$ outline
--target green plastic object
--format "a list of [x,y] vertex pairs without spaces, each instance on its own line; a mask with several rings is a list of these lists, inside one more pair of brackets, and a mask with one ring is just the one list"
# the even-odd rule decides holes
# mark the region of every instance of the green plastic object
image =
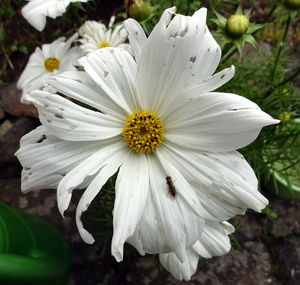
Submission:
[[51,225],[40,218],[20,211],[9,206],[4,203],[0,202],[0,284],[5,285],[25,285],[29,284],[34,285],[64,285],[67,278],[71,262],[71,256],[69,247],[67,243],[57,230]]

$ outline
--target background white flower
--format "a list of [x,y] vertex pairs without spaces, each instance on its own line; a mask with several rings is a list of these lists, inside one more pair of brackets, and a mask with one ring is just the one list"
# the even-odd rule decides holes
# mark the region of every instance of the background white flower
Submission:
[[[140,253],[160,253],[163,265],[179,278],[188,279],[195,269],[195,264],[199,255],[207,257],[223,254],[229,250],[228,235],[232,230],[231,226],[223,222],[238,214],[244,214],[248,207],[259,212],[269,203],[257,190],[257,180],[253,171],[240,153],[234,151],[251,143],[258,135],[262,127],[278,123],[254,103],[243,97],[229,93],[211,92],[225,83],[234,76],[234,67],[228,68],[213,75],[220,61],[220,48],[206,27],[206,9],[200,9],[191,17],[175,15],[175,7],[164,12],[159,22],[147,39],[140,25],[131,18],[125,22],[135,59],[123,48],[104,48],[90,53],[78,61],[85,70],[68,72],[52,77],[49,82],[58,92],[94,108],[93,110],[85,108],[61,96],[42,91],[33,91],[29,97],[38,109],[42,125],[22,138],[20,150],[16,154],[23,167],[22,178],[22,188],[23,192],[43,188],[57,188],[58,208],[63,215],[71,200],[73,188],[86,188],[77,207],[76,221],[81,237],[88,243],[94,242],[93,236],[83,228],[81,217],[107,180],[118,170],[113,217],[112,253],[118,262],[123,259],[123,246],[126,241],[133,245]],[[174,268],[179,265],[178,261],[188,267],[189,271]],[[175,191],[175,195],[171,194],[170,186]]]
[[65,71],[72,70],[76,70],[75,66],[80,55],[78,47],[71,47],[71,45],[77,37],[77,34],[75,34],[65,42],[65,37],[61,37],[49,44],[44,44],[41,48],[37,47],[34,52],[30,57],[27,64],[18,81],[17,86],[20,89],[22,89],[22,95],[21,102],[27,102],[26,97],[31,91],[36,89],[40,89],[44,87],[46,83],[46,81],[51,75],[60,73]]
[[108,29],[102,22],[91,21],[87,21],[83,24],[79,30],[79,33],[81,37],[79,40],[81,50],[86,54],[90,52],[94,51],[100,48],[111,47],[117,47],[124,48],[130,52],[130,45],[125,43],[128,36],[123,24],[118,24],[113,28],[111,27],[114,21],[113,16]]
[[45,28],[46,22],[46,16],[50,17],[54,19],[57,17],[62,15],[65,11],[68,5],[72,2],[86,2],[90,0],[27,0],[29,3],[22,8],[22,15],[33,27],[39,31],[41,31]]

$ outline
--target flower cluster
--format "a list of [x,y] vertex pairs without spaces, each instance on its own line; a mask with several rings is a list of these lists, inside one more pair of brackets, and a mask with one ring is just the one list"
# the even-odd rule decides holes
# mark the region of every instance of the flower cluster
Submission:
[[[128,36],[123,24],[117,24],[113,29],[112,26],[116,18],[112,17],[108,29],[104,24],[94,21],[86,21],[79,30],[79,40],[77,32],[69,40],[65,41],[65,37],[61,37],[50,44],[44,44],[41,48],[37,47],[35,51],[30,57],[28,62],[24,70],[17,83],[17,87],[22,90],[21,102],[26,103],[30,103],[26,98],[29,93],[34,90],[47,90],[55,94],[55,90],[48,84],[47,80],[51,75],[61,73],[67,71],[72,71],[77,70],[76,66],[79,58],[83,55],[101,48],[112,47],[124,48],[131,53],[130,45],[126,43]],[[57,0],[45,1],[43,5],[49,5],[49,9],[43,6],[38,6],[36,10],[34,5],[39,5],[39,0],[32,0],[28,5],[23,8],[24,17],[38,30],[42,30],[45,26],[45,18],[44,14],[47,12],[55,18],[57,16],[63,13],[66,6],[71,2],[77,1],[65,1]],[[43,23],[43,28],[38,27],[33,23],[37,19],[39,24]],[[71,47],[77,39],[80,45]],[[40,17],[44,17],[44,21],[40,21]],[[81,2],[85,2],[89,0],[81,0]]]
[[[113,234],[111,252],[117,261],[122,261],[124,243],[128,242],[136,248],[140,254],[159,254],[161,264],[177,278],[187,280],[195,273],[199,257],[208,258],[225,254],[231,249],[228,236],[235,229],[226,221],[236,215],[244,214],[247,208],[260,211],[269,203],[257,189],[257,180],[253,171],[241,154],[236,151],[254,141],[263,127],[278,123],[254,103],[239,95],[214,91],[232,78],[235,71],[233,66],[215,73],[221,57],[220,48],[206,26],[206,8],[196,11],[192,17],[175,14],[175,8],[166,9],[148,39],[141,26],[133,19],[126,20],[124,24],[127,31],[133,56],[122,48],[105,47],[88,53],[77,61],[82,70],[73,70],[50,76],[46,82],[58,93],[54,94],[44,90],[34,90],[26,98],[37,107],[42,125],[23,137],[20,149],[16,154],[22,165],[22,192],[48,188],[57,189],[57,199],[59,210],[63,216],[70,203],[73,189],[85,189],[77,207],[76,222],[81,238],[88,243],[93,243],[94,239],[81,223],[81,217],[108,179],[117,172],[113,217]],[[95,43],[107,42],[112,46],[113,32],[110,39],[99,37],[104,35],[102,24],[88,23],[80,30],[84,38],[80,41],[92,50],[92,41],[88,32],[96,28],[100,34]],[[49,71],[63,62],[53,60],[43,63]],[[60,59],[57,55],[48,54],[47,57]]]

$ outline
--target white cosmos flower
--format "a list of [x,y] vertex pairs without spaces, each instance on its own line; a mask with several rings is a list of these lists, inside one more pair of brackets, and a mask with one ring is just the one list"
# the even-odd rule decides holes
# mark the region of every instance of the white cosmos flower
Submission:
[[20,89],[22,89],[22,95],[21,102],[27,102],[26,97],[30,92],[34,90],[43,88],[46,84],[47,79],[54,74],[58,74],[62,72],[67,71],[76,70],[75,65],[77,61],[80,56],[80,52],[78,47],[71,47],[71,45],[78,36],[79,35],[75,34],[66,41],[64,37],[61,37],[49,44],[44,44],[41,48],[37,47],[34,52],[30,57],[28,62],[18,81],[17,86]]
[[108,29],[103,23],[94,21],[87,21],[83,24],[79,30],[80,37],[79,42],[81,43],[80,47],[82,51],[86,54],[90,52],[94,51],[100,48],[111,47],[118,47],[127,49],[130,53],[130,45],[125,43],[128,36],[123,24],[118,24],[113,28],[111,27],[114,21],[114,18],[112,18]]
[[33,27],[39,31],[41,31],[45,28],[46,22],[46,16],[50,17],[54,19],[57,17],[62,15],[71,2],[86,2],[90,0],[27,0],[29,3],[22,8],[22,15]]
[[[225,253],[229,248],[227,235],[230,231],[222,229],[222,223],[236,215],[245,213],[247,207],[260,212],[269,202],[257,190],[257,180],[253,171],[242,155],[236,151],[255,140],[263,126],[279,123],[264,112],[254,103],[243,97],[229,93],[211,92],[233,78],[234,68],[229,68],[213,75],[220,60],[220,48],[206,27],[206,9],[200,9],[192,16],[175,15],[175,7],[164,12],[159,22],[147,39],[140,25],[130,18],[125,24],[135,59],[123,48],[104,48],[90,53],[78,61],[85,70],[62,73],[51,78],[49,82],[59,93],[94,108],[88,109],[61,96],[43,91],[31,92],[31,100],[38,109],[42,125],[22,138],[21,147],[16,154],[23,167],[22,178],[22,188],[24,192],[44,188],[57,188],[58,207],[62,215],[69,205],[74,188],[86,188],[79,202],[76,213],[76,221],[80,235],[85,242],[93,243],[95,238],[83,227],[81,216],[110,177],[118,171],[115,189],[115,199],[113,215],[112,255],[119,261],[123,260],[123,246],[126,241],[132,244],[141,254],[150,253],[170,254],[170,256],[161,255],[162,263],[177,277],[182,273],[174,274],[174,267],[181,263],[189,262],[189,251],[194,251],[195,258]],[[190,270],[189,277],[194,271],[194,260]]]

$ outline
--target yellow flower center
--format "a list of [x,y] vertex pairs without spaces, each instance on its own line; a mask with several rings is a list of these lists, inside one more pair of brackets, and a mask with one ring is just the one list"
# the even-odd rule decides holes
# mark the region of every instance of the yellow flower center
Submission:
[[158,146],[163,143],[164,133],[164,129],[163,124],[157,114],[153,112],[142,110],[144,111],[137,110],[136,112],[130,115],[126,118],[125,127],[123,130],[123,138],[130,148],[136,152],[143,153],[149,153],[155,151]]
[[60,60],[57,58],[54,57],[50,57],[46,59],[44,63],[45,67],[45,68],[48,72],[52,72],[54,70],[59,68],[60,64]]
[[99,48],[111,47],[110,46],[109,42],[103,41],[101,41],[99,45]]

